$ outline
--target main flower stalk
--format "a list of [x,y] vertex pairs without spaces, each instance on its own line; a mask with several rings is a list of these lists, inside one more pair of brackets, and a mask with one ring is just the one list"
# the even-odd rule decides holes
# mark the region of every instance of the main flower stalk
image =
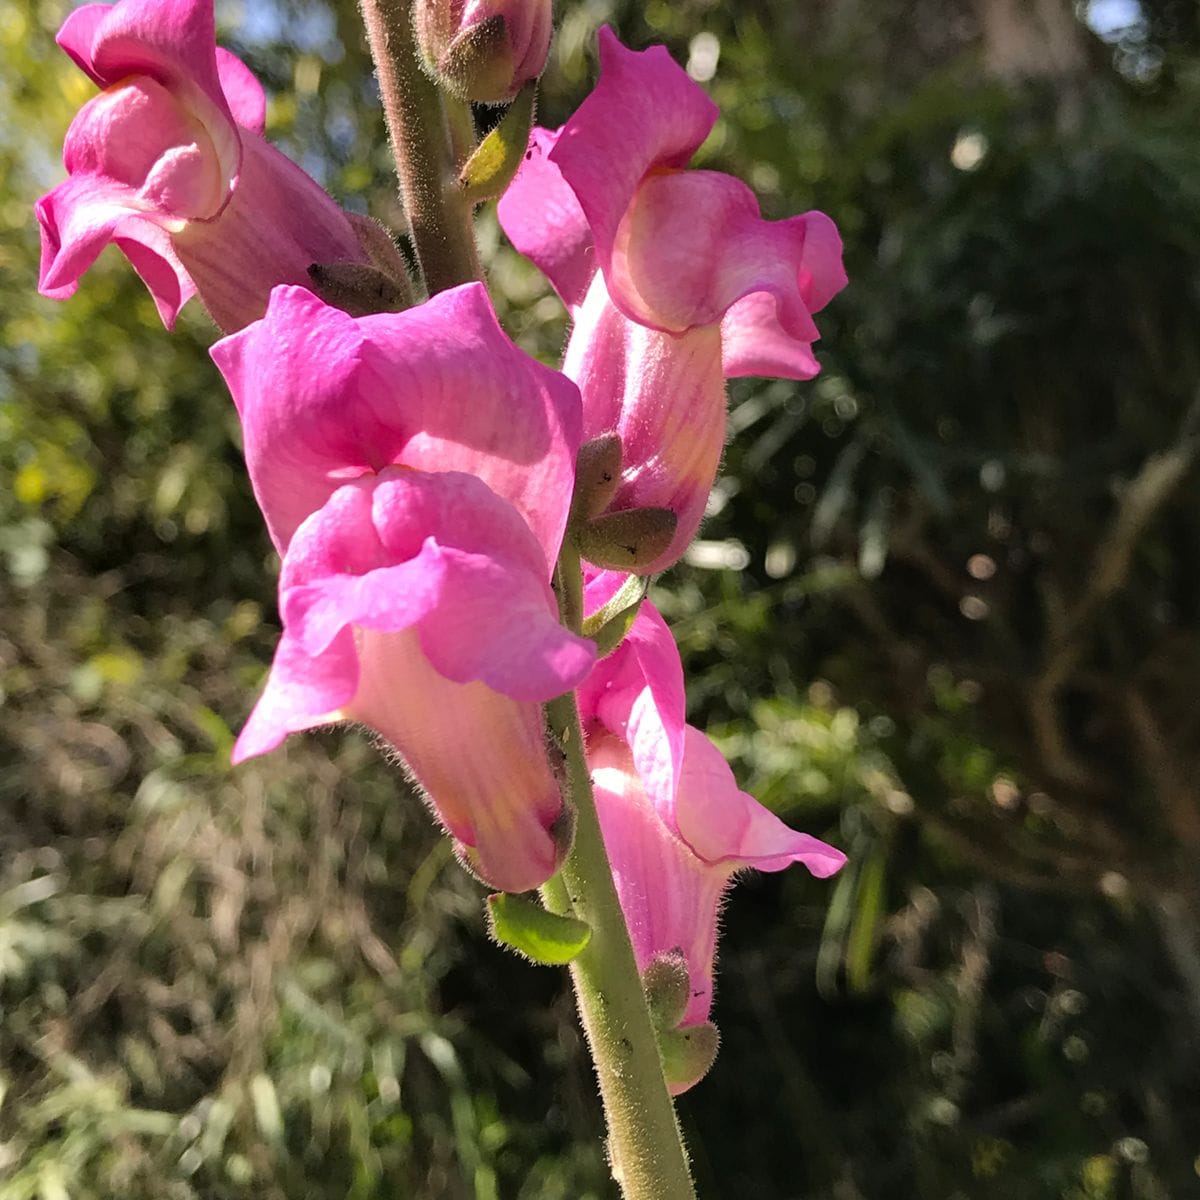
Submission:
[[361,8],[380,87],[381,97],[404,204],[418,261],[429,295],[482,277],[472,226],[472,209],[453,187],[457,166],[442,100],[435,82],[423,72],[418,61],[409,0],[361,0]]
[[[576,821],[573,849],[558,874],[542,888],[543,899],[551,912],[578,917],[592,928],[591,940],[570,966],[578,1007],[597,1072],[607,1124],[611,1164],[625,1200],[694,1200],[695,1195],[679,1125],[664,1077],[657,1040],[601,833],[575,693],[566,693],[545,706],[551,734],[563,753],[565,785]],[[577,633],[581,617],[582,580],[578,555],[565,546],[558,565],[558,594],[564,624]]]

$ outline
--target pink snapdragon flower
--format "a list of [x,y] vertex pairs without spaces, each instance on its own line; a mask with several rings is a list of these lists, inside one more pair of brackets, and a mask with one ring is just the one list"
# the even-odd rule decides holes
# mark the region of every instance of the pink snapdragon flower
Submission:
[[[719,909],[735,874],[746,868],[772,872],[800,862],[820,879],[835,873],[845,862],[845,854],[810,835],[792,830],[738,786],[724,757],[704,734],[685,723],[682,667],[671,634],[654,607],[644,600],[627,638],[615,652],[598,663],[578,693],[600,824],[640,971],[658,954],[681,950],[689,973],[689,1000],[681,1023],[685,1027],[705,1023],[710,1014]],[[614,594],[622,579],[612,571],[592,574],[585,592],[586,607],[593,612]]]
[[708,1020],[711,1010],[719,910],[736,873],[748,868],[771,873],[800,862],[818,879],[834,874],[845,862],[845,854],[810,835],[793,830],[739,788],[723,755],[701,731],[687,725],[675,810],[679,833],[669,829],[648,794],[629,747],[612,735],[601,735],[589,744],[588,754],[603,837],[640,971],[659,953],[681,950],[689,973],[689,998],[681,1027],[700,1024]]
[[69,298],[82,275],[108,243],[117,244],[146,283],[165,324],[171,328],[181,305],[197,291],[216,323],[227,333],[242,327],[263,314],[272,285],[307,282],[310,264],[368,260],[346,215],[308,175],[263,139],[265,100],[261,86],[239,59],[215,45],[212,0],[121,0],[116,5],[87,4],[71,13],[58,33],[58,44],[104,90],[81,109],[68,131],[63,151],[69,178],[38,202],[36,212],[43,232],[39,291],[53,299]]
[[478,875],[504,891],[535,888],[554,872],[568,841],[560,789],[547,760],[539,703],[573,688],[589,673],[595,645],[562,629],[549,580],[565,525],[579,435],[579,396],[572,383],[520,352],[503,334],[480,283],[448,290],[408,312],[352,318],[299,287],[276,288],[265,318],[212,348],[240,411],[250,478],[283,561],[279,591],[283,633],[266,688],[237,741],[235,761],[266,752],[296,731],[339,720],[362,721],[395,749]]
[[608,28],[600,30],[601,77],[594,91],[559,131],[534,130],[526,160],[499,205],[500,222],[515,246],[542,268],[576,319],[562,367],[584,394],[584,438],[615,431],[623,438],[623,479],[611,507],[666,506],[676,512],[679,522],[671,546],[649,570],[661,570],[676,560],[697,530],[721,456],[725,434],[725,378],[751,374],[806,380],[820,371],[811,347],[819,335],[812,316],[846,284],[838,232],[830,219],[817,211],[776,222],[763,220],[751,189],[721,172],[684,169],[716,122],[717,108],[660,46],[638,53],[625,49]]

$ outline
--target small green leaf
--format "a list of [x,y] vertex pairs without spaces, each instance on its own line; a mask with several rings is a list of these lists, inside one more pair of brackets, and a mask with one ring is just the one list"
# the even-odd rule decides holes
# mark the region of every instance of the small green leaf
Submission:
[[602,629],[614,619],[632,609],[635,615],[638,607],[646,593],[646,580],[632,574],[602,607],[584,620],[582,630],[584,636],[596,638]]
[[861,995],[868,991],[875,948],[879,938],[881,920],[884,914],[886,858],[882,848],[864,863],[856,891],[856,905],[846,944],[846,964],[847,982],[851,992]]
[[659,1031],[659,1043],[662,1056],[665,1077],[672,1095],[681,1094],[703,1078],[715,1061],[719,1045],[719,1033],[713,1024],[705,1023],[700,1025],[667,1031]]
[[573,959],[588,945],[592,929],[584,922],[572,917],[557,915],[546,911],[533,896],[498,893],[489,896],[487,901],[490,931],[495,940],[534,962],[546,965],[565,965]]
[[472,204],[498,198],[514,177],[526,152],[534,118],[536,85],[535,81],[522,88],[497,126],[483,139],[461,171],[458,182],[465,199]]

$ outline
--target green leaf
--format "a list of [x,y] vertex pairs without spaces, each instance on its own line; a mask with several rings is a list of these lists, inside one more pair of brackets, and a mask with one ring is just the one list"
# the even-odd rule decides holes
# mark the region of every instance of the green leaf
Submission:
[[557,915],[546,911],[533,896],[496,893],[487,898],[490,933],[495,940],[534,962],[545,965],[565,965],[574,959],[587,945],[591,936],[591,928],[584,922],[572,917]]
[[847,981],[851,992],[862,995],[867,992],[870,984],[872,964],[884,907],[886,867],[886,858],[882,848],[865,863],[859,879],[856,896],[857,901],[847,941],[846,952]]
[[458,182],[465,199],[472,204],[498,198],[514,177],[526,152],[535,112],[536,82],[531,82],[520,91],[497,126],[483,139],[461,171]]
[[631,574],[621,586],[605,604],[583,622],[582,631],[584,636],[596,641],[599,658],[603,658],[617,648],[625,638],[638,614],[647,589],[646,579]]

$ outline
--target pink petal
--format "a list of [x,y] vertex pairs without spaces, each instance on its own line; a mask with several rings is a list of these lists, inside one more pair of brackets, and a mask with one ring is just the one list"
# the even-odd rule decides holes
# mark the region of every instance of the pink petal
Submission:
[[103,92],[89,100],[74,117],[64,138],[63,161],[70,174],[94,173],[103,175],[138,189],[142,184],[165,147],[190,140],[186,114],[182,113],[168,90],[151,79],[142,78],[125,82]]
[[[659,612],[645,599],[625,640],[617,650],[598,663],[578,691],[580,710],[586,727],[594,723],[626,742],[643,787],[663,821],[673,829],[675,802],[684,753],[685,698],[682,666],[674,639]],[[601,572],[590,580],[585,591],[585,608],[589,614],[606,602],[624,580],[616,572]]]
[[131,221],[127,223],[130,235],[126,236],[126,226],[122,226],[114,240],[148,288],[165,327],[171,329],[183,304],[195,294],[195,286],[175,253],[168,234],[151,221]]
[[241,170],[227,206],[214,221],[191,221],[173,236],[176,248],[213,320],[226,332],[238,331],[265,314],[272,287],[284,284],[309,284],[308,267],[315,262],[366,261],[366,256],[343,209],[297,165],[257,135],[246,130],[241,136],[243,154]]
[[[445,582],[440,547],[421,518],[421,486],[414,481],[363,479],[339,488],[320,510],[304,521],[288,551],[281,580],[281,613],[286,627],[310,655],[320,656],[344,630],[353,626],[392,633],[404,630],[428,614],[437,603]],[[380,533],[381,510],[400,510],[402,526],[386,545]],[[414,513],[403,512],[403,504],[416,491]]]
[[671,507],[679,521],[669,549],[648,568],[648,573],[664,570],[677,560],[696,534],[719,463],[725,439],[726,401],[718,328],[694,329],[682,335],[665,334],[629,320],[610,302],[603,276],[597,275],[581,308],[564,357],[563,372],[578,384],[583,398],[585,440],[613,430],[623,439],[622,480],[610,508],[615,511],[642,506]]
[[742,298],[728,309],[721,323],[721,343],[723,372],[727,378],[750,376],[804,380],[815,377],[821,371],[810,343],[795,339],[784,330],[778,319],[776,299],[769,292],[757,292]]
[[559,624],[555,611],[547,605],[535,584],[542,584],[543,577],[525,575],[500,558],[445,551],[446,587],[440,604],[421,624],[421,645],[434,667],[453,682],[483,681],[496,691],[520,701],[542,702],[569,691],[587,675],[595,660],[595,644],[570,633]]
[[216,50],[216,60],[221,88],[236,123],[243,128],[257,134],[263,134],[265,127],[266,99],[263,87],[250,70],[237,56],[219,46]]
[[822,879],[836,872],[847,860],[842,852],[812,836],[794,830],[740,789],[724,756],[702,732],[689,726],[686,732],[685,755],[676,811],[680,834],[700,858],[711,864],[724,864],[730,871],[745,866],[764,871],[777,871],[799,861],[815,876]]
[[[301,287],[275,289],[265,319],[217,342],[209,351],[226,380],[242,420],[245,453],[250,476],[276,547],[282,551],[303,519],[320,508],[338,486],[356,475],[372,472],[388,464],[374,447],[382,432],[378,422],[370,423],[349,403],[362,356],[363,336],[359,323],[340,310],[329,307]],[[311,370],[311,363],[320,363],[320,371]]]
[[182,87],[202,91],[213,105],[228,112],[220,83],[215,56],[215,26],[212,0],[124,0],[111,6],[87,5],[69,17],[58,34],[57,42],[102,88],[130,76],[147,75],[170,87]]
[[38,288],[42,295],[61,300],[74,293],[79,277],[90,267],[104,247],[113,239],[115,230],[127,220],[139,220],[142,214],[136,209],[136,195],[128,186],[100,176],[85,174],[69,178],[37,202],[35,209],[41,229],[41,262]]
[[[517,350],[500,330],[483,286],[471,284],[447,291],[406,312],[353,319],[298,288],[274,292],[265,320],[218,344],[212,351],[232,390],[243,419],[247,464],[276,545],[283,547],[298,524],[345,479],[397,463],[424,470],[474,473],[517,509],[539,541],[547,567],[556,559],[568,508],[579,436],[579,399],[574,385]],[[322,372],[312,372],[313,361],[322,362]]]
[[558,132],[535,127],[532,132],[525,158],[518,172],[499,202],[497,213],[502,228],[516,249],[534,262],[547,277],[569,309],[582,303],[596,267],[591,230],[575,194],[563,179],[558,167],[548,156],[559,136]]
[[444,825],[460,843],[460,851],[475,872],[495,888],[517,893],[538,887],[555,872],[566,848],[557,828],[563,812],[561,793],[547,761],[541,709],[533,704],[520,704],[478,682],[463,684],[449,681],[429,662],[415,633],[369,634],[362,635],[363,680],[350,714],[367,723],[395,748]]
[[594,644],[568,632],[559,624],[540,546],[515,510],[474,477],[459,473],[432,473],[394,468],[339,488],[321,510],[303,523],[288,548],[281,580],[281,608],[286,626],[311,654],[321,654],[347,626],[394,634],[419,623],[422,650],[436,669],[455,683],[481,681],[514,699],[540,702],[569,690],[587,674],[594,660]]
[[289,734],[343,719],[342,707],[351,702],[358,688],[359,668],[353,635],[346,630],[319,656],[310,656],[285,629],[279,644],[265,688],[235,744],[232,759],[235,764],[277,748]]
[[728,308],[744,296],[761,291],[775,295],[780,323],[793,338],[811,343],[818,335],[802,293],[800,271],[805,262],[806,216],[775,222],[763,221],[753,191],[734,177],[707,170],[654,174],[642,184],[623,218],[605,269],[613,301],[635,320],[674,332],[719,322]]
[[212,0],[124,0],[111,6],[87,5],[69,16],[57,36],[59,44],[98,85],[104,89],[131,76],[148,76],[179,96],[182,104],[202,122],[211,137],[227,181],[237,175],[240,153],[236,129],[222,89],[217,64]]
[[714,126],[719,110],[660,45],[639,53],[626,49],[607,26],[599,34],[601,73],[598,85],[561,130],[549,156],[577,197],[592,229],[599,267],[607,271],[619,227],[645,177],[655,169],[684,167]]
[[804,303],[812,314],[819,311],[839,292],[846,286],[848,281],[843,262],[843,245],[835,223],[826,214],[813,210],[792,220],[806,222],[804,253],[800,268],[801,295]]
[[99,26],[112,11],[112,4],[84,4],[68,14],[56,37],[56,42],[80,68],[100,87],[106,87],[109,82],[97,74],[93,66],[93,47]]

